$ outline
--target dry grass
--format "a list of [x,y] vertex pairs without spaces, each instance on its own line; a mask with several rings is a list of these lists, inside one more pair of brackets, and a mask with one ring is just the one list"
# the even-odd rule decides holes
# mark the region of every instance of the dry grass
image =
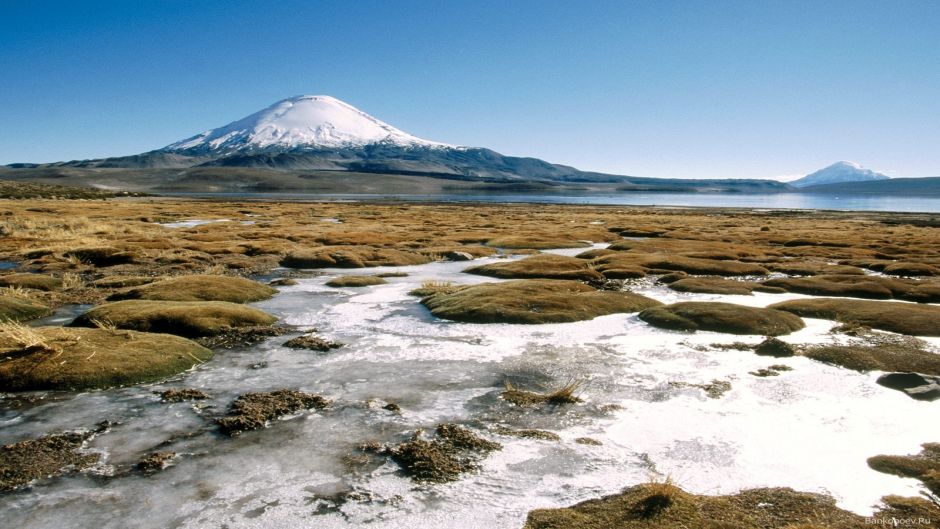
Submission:
[[2,336],[4,344],[12,344],[16,350],[25,351],[35,351],[56,352],[60,351],[48,341],[46,337],[34,328],[24,324],[10,320],[0,321],[0,334]]
[[470,323],[501,323],[534,324],[582,321],[609,314],[637,312],[646,308],[659,305],[658,301],[628,292],[599,291],[581,282],[565,280],[524,279],[495,283],[486,283],[467,286],[451,292],[442,292],[423,297],[421,301],[436,317]]
[[85,287],[85,282],[81,275],[73,273],[64,273],[61,279],[62,281],[62,290],[75,290],[80,289]]
[[534,406],[543,404],[560,405],[577,403],[583,400],[575,394],[582,387],[583,381],[572,381],[557,389],[546,393],[541,393],[517,389],[512,385],[510,381],[506,381],[504,390],[501,395],[504,400],[519,406]]

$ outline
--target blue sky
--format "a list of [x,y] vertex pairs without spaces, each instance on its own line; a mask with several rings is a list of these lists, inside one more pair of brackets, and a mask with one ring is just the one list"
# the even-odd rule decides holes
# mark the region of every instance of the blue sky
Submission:
[[242,117],[294,94],[332,94],[414,135],[448,143],[489,147],[506,154],[532,156],[589,170],[645,176],[704,177],[775,177],[801,175],[843,158],[898,177],[940,174],[940,1],[614,1],[610,2],[492,1],[245,1],[61,2],[0,0],[0,163],[27,161],[41,162],[131,154],[150,150]]

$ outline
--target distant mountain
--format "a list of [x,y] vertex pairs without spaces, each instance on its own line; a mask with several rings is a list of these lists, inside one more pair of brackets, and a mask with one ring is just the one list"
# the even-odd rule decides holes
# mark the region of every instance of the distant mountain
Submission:
[[935,198],[940,196],[940,177],[917,177],[915,178],[896,178],[826,184],[804,187],[799,189],[800,192],[815,194],[851,195],[896,196],[927,197]]
[[890,178],[883,174],[864,168],[857,163],[846,161],[840,161],[789,183],[792,187],[803,188],[811,186],[842,183],[886,180]]
[[[617,191],[770,193],[792,190],[787,184],[765,180],[698,180],[636,177],[589,172],[535,158],[507,156],[486,148],[457,146],[418,138],[328,95],[291,97],[229,124],[183,139],[160,149],[131,156],[41,164],[15,163],[0,169],[0,177],[106,187],[110,189],[209,191],[341,190],[348,193],[366,189],[419,190],[452,186],[485,190],[516,189],[596,190],[604,186]],[[427,178],[447,181],[451,184],[426,182]]]

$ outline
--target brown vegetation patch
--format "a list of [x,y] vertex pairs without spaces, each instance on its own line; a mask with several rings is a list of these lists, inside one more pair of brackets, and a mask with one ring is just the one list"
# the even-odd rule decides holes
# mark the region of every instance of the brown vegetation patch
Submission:
[[514,429],[506,427],[498,427],[494,430],[497,434],[502,435],[527,439],[531,439],[549,441],[561,441],[561,436],[549,431],[536,429]]
[[882,455],[875,456],[868,459],[868,465],[873,469],[881,472],[920,480],[933,495],[940,495],[940,443],[926,443],[922,445],[922,450],[919,454],[902,456]]
[[180,336],[193,337],[218,335],[232,328],[267,325],[273,324],[276,320],[274,316],[255,308],[233,303],[217,301],[196,301],[192,302],[174,301],[127,300],[110,303],[93,308],[73,321],[71,326],[88,327],[96,326],[95,321],[106,322],[122,329],[130,329],[148,332],[176,334]]
[[921,336],[940,336],[940,307],[912,303],[831,298],[792,300],[772,305],[768,308],[790,312],[803,317],[827,319],[847,323],[852,323],[878,329],[910,335]]
[[822,275],[805,278],[777,278],[764,281],[765,286],[777,287],[789,292],[821,296],[840,296],[873,299],[890,299],[894,298],[919,302],[933,302],[940,301],[940,283],[873,276],[843,275]]
[[158,472],[168,467],[177,456],[176,452],[162,451],[148,454],[139,460],[136,465],[137,469],[146,474],[150,474]]
[[76,390],[113,387],[162,380],[211,359],[213,352],[189,340],[173,335],[99,329],[87,329],[52,327],[38,327],[31,330],[34,336],[25,340],[6,330],[0,333],[0,391],[59,390]]
[[464,428],[453,424],[440,424],[436,430],[437,437],[430,441],[420,438],[420,431],[410,440],[387,450],[392,459],[401,466],[403,471],[413,479],[420,482],[442,483],[458,479],[461,474],[479,469],[479,459],[492,451],[502,449],[501,444],[483,439]]
[[524,529],[567,529],[572,528],[595,529],[674,529],[678,528],[699,529],[767,529],[823,527],[834,529],[856,529],[864,527],[864,518],[855,514],[838,508],[834,499],[825,495],[799,492],[786,488],[769,488],[745,490],[733,495],[719,496],[692,495],[668,483],[648,483],[627,488],[621,493],[579,503],[571,507],[558,509],[539,509],[529,512]]
[[593,261],[595,269],[603,273],[608,270],[640,267],[647,270],[682,271],[690,274],[703,275],[736,276],[767,275],[768,271],[762,266],[755,264],[729,260],[718,260],[697,258],[671,254],[651,254],[628,252],[620,252],[600,257]]
[[323,409],[329,405],[330,401],[318,395],[294,390],[285,390],[262,393],[247,393],[240,396],[231,404],[228,415],[216,421],[222,432],[230,436],[236,436],[245,431],[265,428],[269,421],[307,409]]
[[384,278],[376,276],[362,275],[348,275],[332,279],[326,282],[326,286],[335,287],[363,287],[384,284],[388,283]]
[[26,298],[0,293],[0,322],[7,321],[24,321],[43,317],[51,312],[48,307],[36,301]]
[[626,292],[598,291],[587,285],[574,281],[532,279],[473,285],[436,293],[424,297],[421,301],[437,317],[458,321],[476,323],[510,323],[533,324],[567,322],[586,320],[607,314],[635,312],[660,303],[640,295]]
[[117,275],[115,276],[108,276],[96,280],[92,282],[95,287],[109,289],[134,287],[149,284],[160,278],[145,276],[125,276]]
[[68,432],[59,434],[47,435],[36,439],[17,442],[0,447],[0,491],[11,491],[25,487],[35,480],[57,476],[70,471],[76,471],[93,465],[99,460],[99,454],[84,454],[79,452],[86,440],[91,436],[87,433]]
[[548,235],[533,234],[529,235],[509,235],[487,239],[486,244],[491,247],[511,249],[556,249],[586,247],[591,246],[591,242],[589,241],[575,239],[565,235]]
[[62,280],[58,278],[45,274],[27,273],[14,273],[0,276],[0,287],[15,287],[46,291],[50,291],[57,290],[62,287]]
[[913,341],[899,340],[893,343],[882,343],[875,345],[820,345],[805,348],[802,354],[808,358],[862,372],[873,371],[904,372],[912,372],[930,375],[940,375],[940,355],[926,350],[924,344]]
[[158,393],[162,401],[173,403],[194,400],[202,400],[209,399],[211,396],[201,390],[185,388],[183,389],[170,389]]
[[760,288],[761,284],[756,282],[730,280],[721,278],[709,277],[689,277],[676,280],[668,283],[670,289],[681,292],[696,293],[709,293],[729,295],[751,295],[754,290]]
[[500,263],[496,263],[472,267],[463,271],[467,273],[506,279],[527,279],[536,278],[590,281],[604,279],[603,275],[591,269],[590,263],[582,259],[551,254],[538,254],[524,259]]
[[169,278],[113,294],[108,299],[112,301],[119,300],[135,299],[169,301],[221,301],[237,303],[245,303],[259,301],[272,297],[278,291],[269,286],[241,277],[210,275],[189,275]]
[[784,335],[803,328],[805,325],[799,317],[781,311],[720,302],[681,302],[670,305],[650,308],[640,312],[639,318],[654,326],[672,330],[691,331],[701,330],[735,334],[754,334],[768,336]]
[[301,336],[290,339],[283,344],[286,347],[296,349],[305,349],[322,352],[327,352],[333,349],[343,347],[343,343],[328,340],[313,334],[306,334]]
[[294,252],[281,260],[281,265],[290,268],[356,268],[386,266],[401,266],[425,264],[431,261],[429,257],[419,253],[386,248],[377,248],[366,246],[327,246]]
[[572,382],[558,389],[545,393],[521,390],[514,387],[507,381],[505,390],[500,395],[502,399],[518,406],[536,406],[545,404],[554,405],[561,405],[578,403],[583,401],[575,394],[581,385],[581,382]]

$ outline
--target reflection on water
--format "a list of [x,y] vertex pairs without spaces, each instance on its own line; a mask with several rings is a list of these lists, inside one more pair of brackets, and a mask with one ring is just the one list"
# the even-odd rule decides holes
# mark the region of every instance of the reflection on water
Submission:
[[688,207],[728,207],[786,209],[856,210],[863,211],[930,212],[940,212],[940,197],[881,196],[869,195],[847,195],[841,196],[800,193],[744,194],[736,193],[608,193],[572,195],[550,194],[366,194],[254,193],[177,193],[173,195],[240,198],[265,198],[273,200],[317,200],[356,201],[393,200],[427,202],[545,203],[561,204],[622,205]]

